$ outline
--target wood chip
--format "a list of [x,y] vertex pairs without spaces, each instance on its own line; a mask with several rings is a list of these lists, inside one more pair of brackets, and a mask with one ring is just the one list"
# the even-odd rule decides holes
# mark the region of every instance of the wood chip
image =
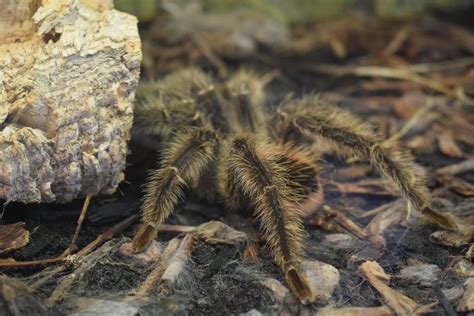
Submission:
[[389,208],[382,212],[376,215],[372,220],[365,228],[365,232],[370,236],[371,240],[375,246],[381,249],[385,246],[385,239],[383,234],[386,229],[403,221],[406,215],[406,204],[403,200],[399,200],[398,203],[391,204]]
[[463,156],[463,152],[462,151],[457,144],[455,140],[451,131],[450,130],[446,130],[439,136],[438,137],[438,141],[440,149],[441,152],[446,155],[450,157],[452,157],[459,158]]
[[397,315],[404,315],[417,313],[421,311],[422,307],[424,312],[428,306],[417,307],[417,303],[412,299],[393,289],[388,286],[390,280],[390,276],[386,274],[381,266],[376,261],[366,261],[359,267],[359,271],[376,290],[380,293],[384,300],[392,309]]
[[335,308],[331,307],[322,309],[317,312],[315,316],[389,316],[394,315],[393,311],[388,307],[382,306],[380,307],[355,307]]
[[238,244],[242,244],[248,241],[247,235],[243,232],[237,230],[219,221],[210,221],[198,226],[196,233],[199,237],[209,243],[215,244],[216,243],[224,243],[237,245]]
[[444,230],[440,230],[442,231],[437,231],[431,234],[429,238],[432,242],[443,245],[453,247],[460,247],[468,244],[472,240],[471,236],[465,235],[455,232]]
[[134,253],[133,249],[133,245],[131,242],[122,244],[119,249],[120,254],[132,261],[134,265],[144,267],[148,266],[158,260],[161,252],[160,245],[157,241],[153,240],[151,244],[144,251],[140,253]]

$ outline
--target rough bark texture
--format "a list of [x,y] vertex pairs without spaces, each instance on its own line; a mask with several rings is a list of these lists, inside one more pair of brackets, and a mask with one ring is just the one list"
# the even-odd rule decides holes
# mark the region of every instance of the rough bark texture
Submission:
[[84,195],[113,192],[123,179],[129,134],[133,119],[133,103],[140,69],[141,49],[136,17],[113,10],[112,1],[81,0],[0,0],[0,198],[9,201],[36,202],[65,202]]

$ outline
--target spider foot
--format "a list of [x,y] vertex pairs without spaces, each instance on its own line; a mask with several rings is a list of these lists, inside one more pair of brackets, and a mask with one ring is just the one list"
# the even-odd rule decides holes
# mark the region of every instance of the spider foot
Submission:
[[132,241],[133,252],[135,253],[139,253],[144,251],[157,236],[158,230],[157,228],[150,224],[144,223],[139,229]]
[[310,304],[313,294],[305,278],[295,267],[292,266],[287,269],[285,277],[286,277],[286,281],[290,288],[293,294],[299,299],[302,304]]

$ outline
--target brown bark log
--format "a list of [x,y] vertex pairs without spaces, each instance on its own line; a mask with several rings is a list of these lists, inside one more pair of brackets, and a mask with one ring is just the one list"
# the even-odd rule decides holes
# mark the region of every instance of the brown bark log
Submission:
[[8,201],[37,202],[64,202],[89,194],[112,193],[123,178],[129,133],[133,119],[133,103],[140,70],[141,50],[136,17],[114,10],[111,1],[85,0],[0,0],[0,198]]

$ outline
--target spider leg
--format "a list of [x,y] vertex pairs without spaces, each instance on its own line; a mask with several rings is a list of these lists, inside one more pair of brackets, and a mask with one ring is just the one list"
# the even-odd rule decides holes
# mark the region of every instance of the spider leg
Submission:
[[311,138],[318,137],[325,141],[330,141],[337,145],[338,149],[350,152],[360,158],[368,158],[375,167],[383,174],[389,177],[394,183],[403,196],[405,196],[414,207],[442,226],[451,225],[446,223],[446,219],[430,208],[431,201],[423,177],[417,174],[411,156],[396,143],[383,143],[383,138],[372,131],[371,127],[350,113],[336,107],[325,105],[314,95],[282,107],[277,115],[275,124],[282,127],[280,133],[294,137]]
[[275,148],[274,154],[276,158],[276,162],[284,172],[287,183],[288,191],[292,200],[296,203],[299,203],[309,197],[309,195],[320,190],[321,188],[317,177],[322,168],[316,163],[318,156],[314,153],[312,151],[289,144],[286,144]]
[[264,110],[265,100],[264,87],[268,79],[248,70],[240,70],[230,78],[226,83],[224,93],[229,102],[224,103],[231,128],[238,133],[251,132],[255,134],[260,133],[266,133],[265,127]]
[[153,171],[146,186],[144,200],[142,205],[143,223],[133,239],[133,249],[137,252],[144,250],[153,239],[155,239],[158,232],[157,227],[169,217],[184,194],[184,189],[192,185],[192,183],[197,181],[202,174],[215,159],[215,149],[218,144],[217,135],[212,131],[205,129],[195,129],[194,131],[179,135],[171,142],[168,148],[164,151],[162,164],[161,168]]
[[200,112],[195,100],[197,92],[207,88],[213,82],[199,70],[192,68],[175,72],[168,75],[158,81],[153,81],[141,82],[137,89],[137,102],[134,111],[135,118],[133,130],[135,134],[149,136],[157,136],[168,141],[178,126],[181,133],[187,129],[203,126],[204,113]]
[[274,257],[275,262],[283,269],[288,284],[297,297],[303,302],[307,301],[312,295],[308,285],[297,269],[302,258],[305,232],[298,210],[288,197],[289,193],[286,185],[285,172],[276,161],[276,157],[272,155],[272,149],[265,149],[261,144],[257,144],[250,138],[244,136],[234,138],[230,144],[224,173],[227,173],[227,179],[233,182],[230,186],[243,193],[243,198],[248,200],[248,204],[254,205],[257,219],[259,220],[262,233]]
[[202,126],[202,119],[199,112],[196,109],[192,101],[188,99],[179,99],[169,100],[165,105],[163,101],[160,97],[149,95],[137,102],[134,112],[134,126],[133,130],[134,134],[140,137],[146,136],[151,137],[158,137],[167,140],[172,136],[175,131],[177,126],[183,127],[183,129],[190,129]]

